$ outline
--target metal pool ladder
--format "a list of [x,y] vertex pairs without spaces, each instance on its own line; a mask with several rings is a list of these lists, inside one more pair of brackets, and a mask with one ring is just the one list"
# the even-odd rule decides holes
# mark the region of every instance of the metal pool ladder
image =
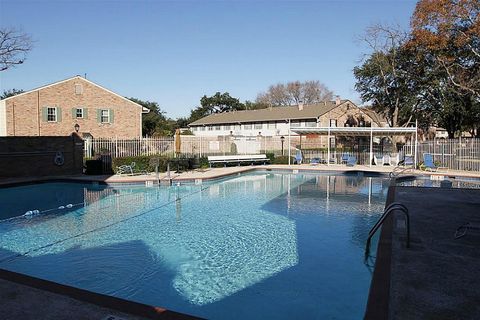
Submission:
[[369,255],[371,240],[373,236],[383,223],[390,214],[396,210],[398,210],[404,213],[406,220],[406,227],[407,231],[406,246],[408,249],[410,246],[410,221],[409,217],[408,208],[404,205],[398,202],[393,202],[386,208],[385,208],[384,212],[379,219],[371,229],[367,240],[365,252],[365,258],[367,259]]

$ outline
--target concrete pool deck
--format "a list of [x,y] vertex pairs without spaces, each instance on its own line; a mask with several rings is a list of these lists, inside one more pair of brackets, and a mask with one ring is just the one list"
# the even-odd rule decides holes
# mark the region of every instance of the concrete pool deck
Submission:
[[[397,214],[386,222],[378,247],[377,258],[365,319],[478,319],[480,315],[480,277],[478,273],[480,266],[480,189],[457,189],[406,187],[393,187],[389,201],[400,202],[409,209],[411,240],[410,248],[406,248],[406,232],[403,215]],[[463,237],[455,240],[456,229],[466,223],[471,223],[472,227]]]
[[[384,238],[384,233],[389,230],[387,226],[382,230],[383,242],[390,241],[386,246],[388,253],[379,253],[376,261],[388,259],[388,263],[376,268],[374,278],[381,272],[386,282],[374,284],[384,297],[369,303],[370,310],[377,310],[371,314],[367,308],[366,319],[474,319],[480,312],[479,306],[475,302],[480,301],[479,278],[476,273],[480,265],[480,231],[473,231],[463,238],[453,241],[453,234],[456,228],[467,221],[480,222],[478,213],[480,206],[480,190],[448,189],[408,187],[394,187],[391,201],[400,201],[410,209],[412,229],[412,249],[404,249],[404,230],[399,227],[390,229],[390,240]],[[9,278],[7,271],[0,269],[0,315],[14,315],[13,319],[105,319],[109,315],[115,315],[121,319],[189,319],[189,317],[166,310],[149,306],[138,307],[148,315],[136,313],[127,307],[133,302],[119,299],[118,304],[98,304],[96,299],[117,299],[115,298],[86,292],[86,297],[69,294],[62,290],[50,290]],[[210,180],[254,170],[275,170],[284,171],[293,170],[324,173],[365,172],[388,175],[394,167],[327,165],[312,166],[308,165],[274,165],[212,168],[171,174],[172,182],[193,182],[197,179]],[[118,175],[108,176],[82,176],[34,177],[14,179],[0,179],[0,186],[55,180],[95,181],[112,184],[121,183],[143,183],[147,181],[158,181],[154,174],[133,176]],[[440,175],[451,177],[480,178],[480,173],[450,171],[446,172],[427,172],[416,170],[408,174],[425,176]],[[80,289],[68,287],[67,292],[75,292]],[[162,173],[159,179],[167,179],[166,174]],[[51,303],[59,298],[60,303]],[[370,297],[375,296],[371,288]],[[386,247],[381,242],[378,247]],[[34,283],[44,280],[34,279]]]
[[148,319],[175,320],[194,320],[199,318],[179,313],[158,307],[146,305],[126,300],[52,282],[5,270],[0,269],[0,318],[6,320],[35,320],[39,319],[46,320],[94,319],[103,320],[144,320]]
[[[317,165],[304,164],[300,165],[266,165],[225,167],[209,168],[187,171],[179,173],[172,171],[170,175],[172,182],[194,182],[198,179],[207,181],[245,172],[257,170],[290,170],[307,171],[323,173],[345,173],[362,171],[368,173],[388,175],[395,168],[392,166],[368,166],[358,165],[351,167],[344,165]],[[0,186],[7,186],[16,184],[29,183],[52,180],[60,180],[93,181],[110,184],[123,183],[144,183],[147,181],[154,183],[158,182],[155,172],[150,174],[128,175],[87,175],[65,176],[32,177],[12,178],[0,178]],[[409,170],[404,173],[408,175],[429,176],[461,177],[468,178],[480,178],[480,172],[456,171],[451,170],[434,172],[417,170]],[[162,184],[168,184],[169,181],[166,173],[160,173],[158,178]]]

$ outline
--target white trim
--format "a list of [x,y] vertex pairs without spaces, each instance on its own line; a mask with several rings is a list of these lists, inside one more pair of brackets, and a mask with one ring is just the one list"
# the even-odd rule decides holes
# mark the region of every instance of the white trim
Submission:
[[15,98],[26,94],[45,89],[65,82],[70,81],[75,79],[84,81],[95,86],[116,96],[122,99],[143,109],[143,106],[128,99],[110,90],[95,83],[80,76],[75,76],[73,77],[59,81],[43,86],[24,92],[20,94],[9,97],[2,100],[0,101],[5,101],[9,99]]
[[0,136],[7,136],[7,127],[6,108],[6,102],[3,100],[1,100],[0,103]]

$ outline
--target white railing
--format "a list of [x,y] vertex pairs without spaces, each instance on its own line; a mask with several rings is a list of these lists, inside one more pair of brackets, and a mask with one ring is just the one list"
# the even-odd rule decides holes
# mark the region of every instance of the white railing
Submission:
[[437,139],[419,143],[418,146],[418,162],[423,163],[423,155],[427,153],[431,154],[436,165],[440,167],[446,167],[453,170],[468,171],[480,171],[480,139],[471,139],[460,138],[456,139]]
[[[277,136],[272,137],[256,136],[219,136],[207,137],[186,135],[180,137],[180,155],[187,157],[195,156],[204,157],[209,155],[254,154],[272,153],[276,156],[287,155],[290,149],[290,155],[294,157],[298,148],[302,150],[304,161],[309,161],[313,158],[320,158],[326,161],[328,156],[326,149],[327,138],[319,136],[304,137],[294,136],[285,136],[283,140]],[[423,153],[431,153],[437,166],[447,167],[453,170],[472,171],[480,171],[480,139],[440,139],[417,143],[417,164],[423,163]],[[115,138],[107,139],[85,139],[85,157],[90,158],[100,154],[104,151],[110,154],[113,158],[130,156],[153,155],[160,155],[171,157],[175,156],[176,137],[161,137],[155,138],[120,139]],[[346,155],[356,155],[359,164],[369,165],[370,160],[369,145],[364,142],[360,144],[353,142],[354,148],[331,149],[330,157],[332,162],[341,163],[342,158]],[[401,160],[406,155],[414,157],[415,151],[415,144],[407,144],[401,149],[397,157],[397,152],[384,151],[380,146],[374,144],[373,153],[378,160],[385,155]],[[351,141],[345,145],[352,145]]]
[[144,138],[128,139],[108,138],[86,139],[84,145],[84,154],[85,158],[90,158],[105,152],[109,153],[114,158],[131,156],[152,155],[166,155],[173,154],[174,150],[174,139],[169,137],[161,137],[159,138]]

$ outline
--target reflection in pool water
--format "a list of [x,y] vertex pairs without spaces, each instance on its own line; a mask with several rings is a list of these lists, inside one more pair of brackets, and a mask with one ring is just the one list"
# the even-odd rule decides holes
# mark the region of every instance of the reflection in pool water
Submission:
[[136,187],[96,188],[86,185],[62,183],[23,187],[33,194],[47,185],[50,189],[82,191],[85,206],[69,212],[57,211],[48,215],[10,220],[0,223],[0,267],[99,292],[209,318],[266,318],[289,319],[293,317],[350,319],[362,317],[371,276],[369,271],[363,264],[363,248],[368,231],[383,209],[388,183],[387,179],[352,176],[332,176],[258,172],[200,186],[191,185],[155,188]]

